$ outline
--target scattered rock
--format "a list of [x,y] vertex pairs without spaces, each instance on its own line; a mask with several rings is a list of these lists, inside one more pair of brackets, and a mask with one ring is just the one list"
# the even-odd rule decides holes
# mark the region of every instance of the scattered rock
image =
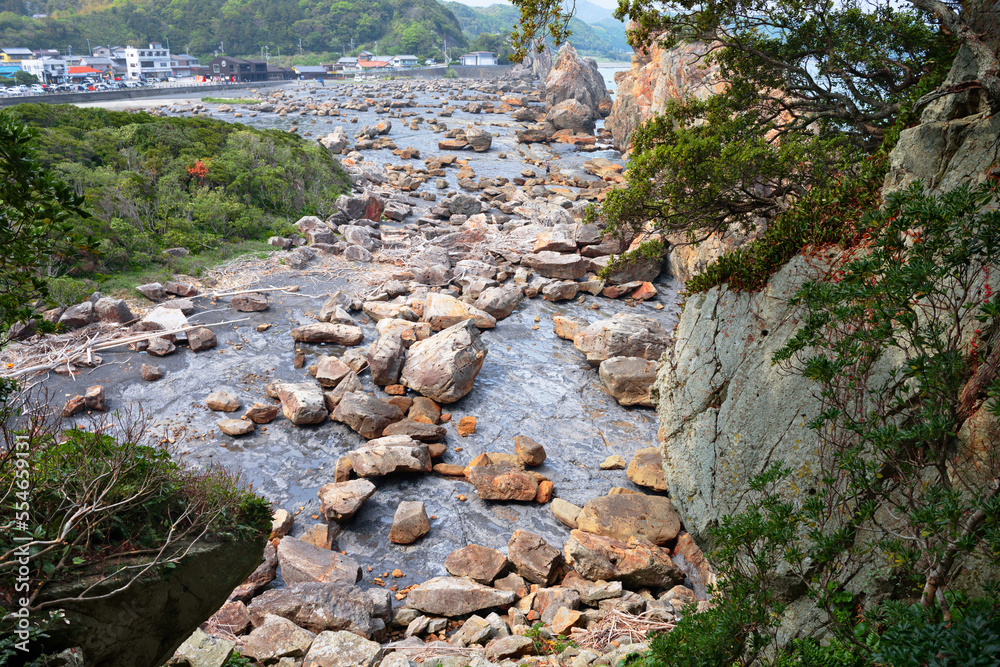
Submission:
[[620,455],[610,455],[600,465],[601,470],[618,470],[626,468],[626,463]]
[[345,324],[320,322],[295,328],[291,331],[292,339],[298,342],[315,343],[332,343],[345,346],[353,346],[359,344],[364,339],[364,334],[359,327]]
[[294,538],[286,536],[278,543],[277,553],[283,579],[287,585],[304,582],[334,583],[352,585],[361,580],[361,569],[357,562],[350,558],[333,551],[318,548]]
[[268,307],[268,299],[266,295],[261,293],[247,293],[233,296],[230,301],[233,308],[240,312],[257,312],[266,310]]
[[430,455],[426,445],[418,442],[406,436],[390,436],[371,440],[366,447],[349,452],[354,471],[361,477],[381,476],[395,472],[430,472],[432,465]]
[[154,337],[149,340],[146,352],[151,355],[159,357],[166,356],[175,352],[176,346],[164,337]]
[[491,633],[491,626],[485,619],[477,615],[474,615],[467,619],[460,629],[449,638],[449,641],[453,646],[464,647],[482,644],[489,640]]
[[143,296],[150,300],[155,301],[163,300],[166,296],[163,285],[157,282],[137,286],[136,288]]
[[383,637],[391,615],[391,599],[389,591],[378,589],[363,590],[353,585],[305,582],[267,591],[254,599],[248,608],[251,617],[258,625],[269,615],[280,616],[311,632],[346,631],[371,639],[378,639]]
[[508,542],[508,557],[516,569],[519,575],[532,582],[544,586],[551,585],[559,575],[563,562],[562,554],[539,536],[524,530],[516,530]]
[[553,332],[560,338],[572,341],[578,333],[590,325],[590,322],[583,318],[563,315],[556,315],[552,317],[553,325]]
[[627,477],[636,484],[659,491],[667,491],[664,475],[662,454],[658,446],[637,450],[627,469]]
[[551,501],[551,509],[554,515],[558,520],[571,529],[575,529],[578,527],[577,518],[582,509],[579,507],[560,498],[556,498]]
[[[409,418],[389,425],[383,430],[383,436],[400,435],[409,436],[415,440],[428,443],[436,443],[445,437],[446,433],[446,428],[438,425],[416,421]],[[412,406],[410,411],[412,415]]]
[[217,347],[217,338],[214,332],[204,326],[199,328],[187,331],[188,342],[189,348],[195,352],[199,352]]
[[476,432],[477,422],[477,418],[473,416],[466,416],[461,418],[460,418],[457,424],[457,431],[460,437],[465,437],[472,435]]
[[143,363],[141,367],[141,374],[144,380],[149,381],[155,381],[161,379],[163,375],[163,371],[162,367]]
[[515,601],[515,593],[508,591],[501,591],[479,584],[472,580],[458,577],[437,577],[424,582],[409,592],[407,599],[408,605],[427,614],[450,617],[462,616],[486,609],[509,605]]
[[635,357],[656,361],[666,349],[670,341],[669,335],[656,320],[646,316],[627,313],[620,313],[609,319],[594,323],[579,332],[574,339],[574,346],[586,355],[588,361],[595,366],[612,357]]
[[241,654],[262,664],[273,662],[285,657],[292,658],[304,656],[313,641],[314,634],[299,627],[290,621],[279,616],[270,615],[265,617],[262,624],[247,636],[246,641],[241,648]]
[[656,544],[664,544],[676,538],[680,529],[680,519],[672,507],[670,498],[640,494],[619,494],[594,498],[587,502],[577,519],[580,531],[626,540],[632,536],[641,536]]
[[373,342],[368,349],[368,362],[374,384],[378,386],[392,385],[398,382],[405,358],[406,350],[399,335],[380,335],[377,341]]
[[570,539],[564,547],[567,562],[582,576],[593,581],[603,580],[608,581],[617,580],[630,587],[654,586],[662,587],[683,581],[684,573],[674,564],[666,550],[633,537],[627,542],[609,537],[590,534],[580,530],[572,530]]
[[498,662],[535,654],[534,642],[531,638],[520,635],[513,635],[508,637],[499,637],[492,640],[486,647],[486,659],[494,662]]
[[251,421],[256,424],[266,424],[271,422],[277,417],[279,410],[278,406],[266,404],[256,403],[247,410],[241,418]]
[[325,631],[316,636],[303,662],[303,667],[372,667],[381,651],[380,645],[357,635],[352,632],[342,631],[333,632]]
[[503,465],[484,465],[472,467],[468,473],[469,480],[475,487],[480,498],[484,500],[501,500],[534,501],[538,491],[538,480],[534,474],[523,470]]
[[466,320],[444,330],[425,340],[413,344],[409,350],[400,380],[403,385],[439,403],[453,403],[470,392],[488,351],[473,320]]
[[376,398],[373,394],[355,391],[345,394],[336,407],[332,419],[344,423],[367,439],[379,438],[387,426],[392,423],[403,419],[403,413],[398,407]]
[[319,388],[308,384],[299,384],[283,383],[276,386],[278,396],[284,416],[295,425],[305,425],[321,423],[326,419],[329,413],[326,407],[324,394]]
[[321,504],[321,513],[328,521],[346,521],[352,518],[365,502],[374,494],[376,487],[370,481],[362,479],[329,484],[321,487],[317,493]]
[[210,393],[206,399],[206,405],[211,411],[234,412],[240,408],[240,401],[230,393],[224,390],[220,390]]
[[106,411],[107,407],[104,387],[100,385],[95,385],[87,389],[84,395],[84,401],[87,409],[101,412]]
[[496,327],[496,319],[491,315],[448,295],[433,292],[428,295],[424,305],[423,320],[429,324],[433,330],[438,331],[452,327],[466,320],[473,320],[479,329],[487,329]]
[[429,520],[426,513],[424,503],[420,501],[401,501],[396,510],[389,536],[390,541],[397,544],[411,544],[428,532],[430,528]]
[[218,422],[219,429],[225,434],[231,436],[242,436],[254,431],[255,427],[254,423],[250,421],[239,419],[223,419]]
[[447,556],[444,565],[447,572],[455,577],[466,577],[484,585],[490,585],[506,570],[508,563],[507,557],[498,551],[478,545],[472,544],[454,551]]
[[514,439],[515,450],[520,461],[528,466],[537,466],[542,464],[546,458],[546,453],[541,444],[526,436],[516,436]]
[[657,364],[655,360],[647,360],[639,358],[618,356],[606,359],[600,363],[599,372],[600,378],[607,391],[623,406],[641,405],[647,407],[653,406],[649,391],[656,378]]

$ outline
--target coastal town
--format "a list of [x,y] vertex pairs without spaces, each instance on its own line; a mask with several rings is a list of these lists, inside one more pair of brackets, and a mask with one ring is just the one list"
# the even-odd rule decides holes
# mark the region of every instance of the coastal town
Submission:
[[53,49],[35,49],[20,47],[0,47],[0,95],[35,94],[138,87],[165,82],[208,83],[248,83],[274,81],[339,79],[370,75],[410,72],[421,69],[445,69],[451,64],[469,67],[492,67],[498,65],[495,53],[480,51],[463,54],[450,64],[427,58],[421,63],[415,55],[378,55],[365,49],[352,56],[344,56],[334,62],[312,65],[279,66],[271,63],[268,53],[263,59],[242,58],[221,54],[205,63],[188,54],[172,53],[168,45],[153,41],[145,47],[123,46],[94,46],[89,55],[66,53]]

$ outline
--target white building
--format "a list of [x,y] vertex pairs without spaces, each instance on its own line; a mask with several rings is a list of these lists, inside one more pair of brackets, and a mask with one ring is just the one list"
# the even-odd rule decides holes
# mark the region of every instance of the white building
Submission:
[[494,53],[478,51],[462,55],[460,59],[463,66],[491,66],[496,65],[496,59]]
[[25,59],[20,62],[21,69],[37,77],[40,83],[47,84],[60,81],[65,76],[66,70],[66,64],[62,59],[58,58],[43,57],[39,58]]
[[392,66],[400,68],[405,67],[417,67],[419,63],[417,57],[412,55],[397,55],[392,58],[391,62]]
[[149,44],[148,48],[127,47],[125,56],[127,69],[127,76],[131,79],[147,79],[166,78],[172,75],[170,52],[160,44],[155,42]]

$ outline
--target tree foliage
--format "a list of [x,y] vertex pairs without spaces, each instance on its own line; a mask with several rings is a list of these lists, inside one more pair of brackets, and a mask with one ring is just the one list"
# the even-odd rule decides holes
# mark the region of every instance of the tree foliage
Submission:
[[0,345],[6,342],[7,328],[15,322],[29,322],[34,312],[35,301],[48,295],[47,276],[56,265],[71,258],[75,250],[82,248],[82,242],[70,221],[87,216],[82,209],[83,200],[68,186],[56,178],[38,157],[36,133],[5,112],[0,114]]
[[64,258],[55,265],[64,272],[91,274],[134,269],[163,261],[162,250],[180,245],[194,252],[214,252],[288,231],[290,223],[303,215],[329,215],[336,197],[350,188],[346,175],[323,147],[286,132],[251,129],[242,125],[198,118],[159,118],[143,113],[128,113],[50,105],[17,105],[8,113],[37,129],[37,160],[81,194],[92,218],[76,217],[65,220],[100,240],[95,252]]
[[[774,362],[815,381],[820,404],[810,425],[818,434],[820,466],[812,489],[792,484],[791,470],[779,461],[752,480],[741,511],[723,518],[713,533],[718,548],[712,558],[719,575],[714,607],[704,614],[685,614],[676,629],[655,641],[645,663],[651,667],[766,664],[847,667],[942,665],[994,665],[1000,654],[1000,609],[992,582],[980,575],[964,582],[978,598],[959,590],[958,575],[980,563],[987,574],[1000,567],[1000,461],[996,447],[1000,434],[993,421],[1000,416],[1000,299],[992,289],[1000,264],[1000,188],[992,182],[976,189],[964,187],[940,196],[925,195],[918,184],[890,196],[884,208],[871,211],[858,225],[862,241],[825,279],[804,283],[791,302],[800,308],[801,329],[774,355]],[[820,611],[806,631],[827,634],[822,643],[807,638],[779,640],[778,626],[787,601],[804,594]],[[978,431],[973,437],[960,430],[974,414]]]
[[[69,0],[58,5],[48,18],[38,20],[12,13],[0,13],[0,41],[10,44],[29,44],[34,48],[58,48],[64,51],[70,44],[76,53],[86,53],[88,37],[92,44],[143,44],[148,42],[169,40],[174,51],[184,51],[197,55],[210,55],[221,48],[233,55],[259,56],[261,47],[270,46],[272,55],[291,55],[301,49],[317,52],[349,52],[353,41],[354,49],[371,48],[379,41],[379,52],[385,54],[404,53],[402,38],[408,30],[410,35],[409,52],[420,55],[438,53],[442,38],[446,36],[450,44],[463,47],[468,44],[454,15],[435,0],[178,0],[119,1],[88,8],[82,0]],[[412,42],[413,29],[420,32],[419,45]]]

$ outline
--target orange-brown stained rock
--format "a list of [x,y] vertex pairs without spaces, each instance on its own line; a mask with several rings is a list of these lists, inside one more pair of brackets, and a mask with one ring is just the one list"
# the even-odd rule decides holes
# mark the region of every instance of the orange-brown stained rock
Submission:
[[477,418],[473,416],[467,416],[460,419],[457,426],[458,434],[463,437],[466,437],[475,433],[477,424]]

